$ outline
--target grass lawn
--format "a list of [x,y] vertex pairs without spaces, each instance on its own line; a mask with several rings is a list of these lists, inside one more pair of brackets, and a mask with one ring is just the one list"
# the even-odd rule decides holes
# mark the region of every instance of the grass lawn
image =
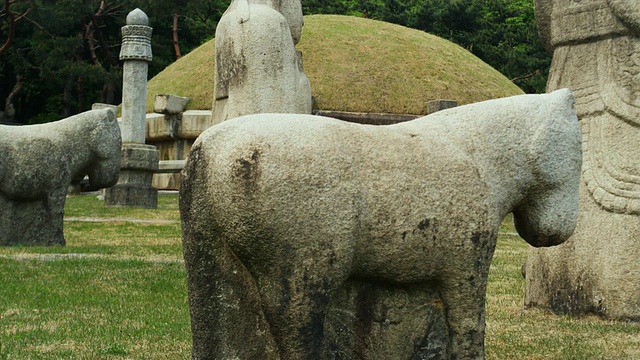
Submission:
[[[158,210],[107,208],[93,196],[72,197],[67,199],[65,230],[67,247],[0,247],[0,359],[189,359],[191,339],[185,276],[181,249],[177,195],[161,195]],[[492,266],[488,288],[486,350],[488,359],[640,359],[640,324],[608,321],[593,317],[556,316],[541,310],[523,310],[524,282],[520,275],[520,267],[526,256],[527,244],[515,235],[509,235],[514,229],[505,221]],[[103,222],[86,222],[97,218],[108,220]],[[129,218],[146,220],[142,222],[129,222]]]

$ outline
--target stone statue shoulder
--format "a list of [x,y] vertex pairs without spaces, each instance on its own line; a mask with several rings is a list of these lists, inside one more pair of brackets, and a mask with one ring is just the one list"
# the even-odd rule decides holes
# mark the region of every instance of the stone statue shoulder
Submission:
[[216,83],[214,92],[213,123],[242,115],[267,112],[311,112],[310,106],[304,106],[304,111],[298,109],[297,98],[304,98],[306,104],[311,102],[310,86],[301,68],[301,59],[296,50],[290,26],[285,16],[267,4],[243,0],[236,0],[223,16],[216,30]]
[[286,19],[277,11],[265,5],[259,4],[251,4],[245,0],[237,0],[232,3],[220,20],[217,27],[215,36],[216,42],[216,99],[227,98],[230,78],[241,76],[247,71],[247,61],[250,61],[252,52],[264,52],[262,48],[272,43],[277,46],[275,39],[280,39],[287,36],[289,32],[282,32],[282,29],[288,29]]
[[[626,35],[630,32],[629,26],[620,20],[620,12],[627,8],[638,8],[640,5],[635,4],[635,0],[536,0],[536,15],[543,42],[549,51],[559,46],[593,42],[600,39]],[[633,17],[630,13],[624,16]]]
[[535,0],[534,5],[534,9],[535,17],[538,28],[539,35],[543,45],[548,52],[552,53],[553,49],[551,45],[551,18],[553,6],[553,0]]
[[613,12],[618,18],[621,22],[625,24],[636,36],[640,35],[640,2],[637,0],[607,0],[608,3]]

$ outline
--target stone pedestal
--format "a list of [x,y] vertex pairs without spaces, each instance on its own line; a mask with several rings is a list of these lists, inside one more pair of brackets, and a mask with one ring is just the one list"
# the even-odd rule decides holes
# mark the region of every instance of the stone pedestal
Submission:
[[105,205],[117,207],[132,207],[153,208],[157,208],[157,198],[158,190],[151,185],[154,172],[158,170],[158,152],[155,146],[140,144],[125,144],[122,149],[122,160],[120,174],[118,182],[115,186],[107,189],[105,195]]

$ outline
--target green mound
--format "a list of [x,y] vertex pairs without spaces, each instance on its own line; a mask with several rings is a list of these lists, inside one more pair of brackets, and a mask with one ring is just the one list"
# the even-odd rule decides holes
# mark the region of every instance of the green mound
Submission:
[[[521,90],[497,71],[461,47],[441,38],[416,30],[379,21],[354,17],[330,15],[306,16],[302,39],[297,48],[303,52],[305,72],[309,78],[316,101],[314,108],[324,110],[384,113],[421,114],[426,113],[426,105],[429,100],[444,99],[455,100],[461,105],[490,99],[522,94]],[[168,67],[149,82],[148,110],[152,111],[153,95],[169,93],[191,98],[188,109],[210,109],[212,103],[214,75],[214,40],[204,44]]]

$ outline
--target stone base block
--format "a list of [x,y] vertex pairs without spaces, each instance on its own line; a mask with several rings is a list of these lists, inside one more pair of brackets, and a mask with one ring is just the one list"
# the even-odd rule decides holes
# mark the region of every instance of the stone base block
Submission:
[[162,94],[160,95],[156,95],[154,101],[154,110],[156,113],[167,114],[178,114],[184,111],[187,104],[191,99],[174,95],[166,94]]
[[117,185],[105,190],[105,206],[123,207],[157,208],[157,189],[152,186],[152,180],[154,172],[158,170],[158,166],[159,154],[155,146],[140,144],[124,144],[122,150],[121,170]]
[[113,207],[129,207],[152,208],[157,208],[157,204],[158,190],[150,185],[144,186],[133,184],[119,184],[105,190],[105,205]]
[[137,144],[123,144],[122,153],[121,170],[138,170],[155,172],[158,168],[159,155],[156,147],[151,145]]
[[429,101],[427,104],[427,114],[431,114],[440,111],[448,109],[457,107],[457,102],[453,100],[432,100],[434,101]]
[[438,291],[428,285],[417,285],[399,287],[386,284],[378,284],[355,280],[349,280],[337,291],[327,307],[324,329],[328,351],[328,358],[337,359],[446,359],[450,357],[449,338],[449,329],[446,318],[444,306]]

